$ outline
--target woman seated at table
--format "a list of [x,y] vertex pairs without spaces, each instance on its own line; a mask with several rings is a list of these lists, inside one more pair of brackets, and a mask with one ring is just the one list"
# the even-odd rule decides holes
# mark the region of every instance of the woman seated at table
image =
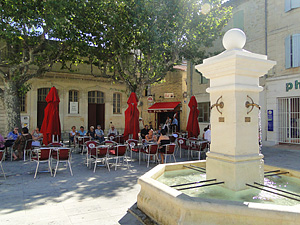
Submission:
[[151,129],[147,135],[145,137],[146,141],[149,142],[156,142],[157,141],[157,137],[153,134],[153,130]]
[[0,135],[0,150],[4,150],[5,149],[5,145],[3,144],[5,144],[5,140],[1,134]]
[[95,129],[94,131],[94,126],[91,126],[89,130],[86,134],[86,135],[91,137],[92,140],[94,140],[96,136]]
[[76,128],[76,126],[72,126],[71,130],[69,134],[69,147],[72,141],[73,144],[74,142],[74,138],[77,133]]
[[5,143],[5,147],[11,147],[16,139],[17,139],[19,135],[22,135],[18,132],[18,128],[16,126],[13,131],[9,132],[8,136],[7,134],[7,139]]
[[164,163],[164,155],[166,146],[163,145],[170,144],[170,140],[168,136],[165,134],[167,133],[165,129],[164,128],[161,132],[161,136],[159,137],[158,142],[157,142],[160,146],[158,150],[161,156],[161,163]]
[[14,160],[21,159],[22,159],[23,153],[24,147],[25,149],[26,141],[32,139],[32,135],[28,132],[28,128],[27,127],[23,127],[22,130],[22,135],[19,135],[15,142],[14,141],[13,150],[17,150],[17,156],[14,154],[13,153]]
[[32,146],[35,147],[40,147],[41,143],[40,144],[41,139],[42,141],[43,135],[41,132],[40,134],[39,127],[35,127],[37,128],[32,132],[31,136],[32,134],[33,143],[32,141]]

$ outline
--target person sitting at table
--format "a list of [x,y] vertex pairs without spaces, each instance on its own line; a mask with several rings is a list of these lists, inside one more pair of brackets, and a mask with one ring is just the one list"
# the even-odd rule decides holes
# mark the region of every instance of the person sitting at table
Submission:
[[90,128],[88,132],[87,131],[86,135],[91,137],[92,140],[94,140],[96,136],[95,129],[94,131],[94,126],[90,126]]
[[0,135],[0,150],[4,150],[5,148],[5,140],[1,134]]
[[144,129],[141,130],[141,135],[142,139],[145,139],[146,135],[148,135],[149,132],[148,125],[145,125]]
[[99,141],[99,143],[101,143],[105,141],[104,137],[104,133],[102,129],[101,130],[101,125],[97,125],[97,129],[95,131],[96,137]]
[[21,159],[22,159],[23,153],[24,147],[25,149],[26,141],[32,139],[32,135],[28,132],[28,128],[27,127],[23,127],[22,130],[22,135],[19,135],[17,139],[15,141],[13,145],[13,150],[16,151],[17,151],[17,156],[13,153],[14,160]]
[[145,138],[147,142],[156,142],[157,141],[157,137],[153,134],[153,129],[150,129],[149,134],[146,135]]
[[18,127],[15,127],[13,131],[9,132],[8,136],[7,134],[7,139],[5,143],[5,147],[11,147],[16,139],[17,139],[19,135],[21,135],[18,131]]
[[32,144],[32,146],[36,147],[40,147],[41,143],[40,144],[41,139],[42,141],[43,135],[41,132],[40,134],[39,127],[35,127],[37,128],[31,133],[33,141]]
[[161,132],[161,136],[159,137],[158,142],[157,142],[160,146],[158,150],[161,156],[161,163],[164,163],[164,155],[163,155],[165,152],[165,148],[167,148],[163,145],[170,144],[170,140],[168,136],[165,134],[167,133],[165,129],[164,128]]
[[112,125],[108,132],[108,136],[114,135],[112,136],[118,135],[118,133],[117,128],[116,130],[114,125]]
[[69,147],[71,143],[74,143],[74,139],[75,135],[79,132],[76,131],[76,126],[72,126],[71,130],[69,134]]
[[85,131],[83,126],[80,126],[80,128],[79,132],[78,132],[80,136],[85,136],[87,132]]

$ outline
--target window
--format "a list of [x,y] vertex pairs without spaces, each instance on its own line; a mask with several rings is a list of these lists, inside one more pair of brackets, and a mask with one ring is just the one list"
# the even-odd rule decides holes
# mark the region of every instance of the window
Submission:
[[244,12],[245,11],[241,10],[233,14],[233,26],[234,28],[238,28],[242,30],[244,30]]
[[207,84],[208,83],[208,79],[205,78],[202,73],[197,70],[195,70],[199,75],[199,83],[202,84]]
[[99,91],[92,91],[88,92],[88,103],[90,103],[103,104],[104,102],[104,93]]
[[21,96],[20,99],[20,112],[26,112],[26,95],[25,94]]
[[201,102],[203,103],[198,103],[199,116],[198,117],[198,122],[210,122],[210,102]]
[[79,112],[78,95],[79,92],[75,90],[70,90],[69,93],[69,105],[68,112],[71,114],[78,114]]
[[50,90],[50,88],[42,88],[38,89],[38,102],[46,102],[46,97],[48,94]]
[[113,96],[113,113],[116,114],[120,114],[121,112],[120,107],[121,109],[121,94],[117,93],[114,93]]
[[286,68],[299,67],[300,65],[300,34],[296,34],[286,37],[285,42],[285,57],[286,55],[285,64]]
[[300,7],[300,0],[285,0],[285,12],[287,12],[293,9]]

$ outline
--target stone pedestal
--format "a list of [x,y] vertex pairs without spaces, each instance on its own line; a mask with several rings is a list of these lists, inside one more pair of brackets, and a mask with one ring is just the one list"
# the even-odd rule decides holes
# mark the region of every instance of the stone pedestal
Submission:
[[[259,146],[258,109],[255,104],[246,108],[246,102],[258,104],[259,98],[259,92],[263,90],[259,85],[259,77],[264,75],[271,68],[276,64],[274,61],[267,60],[267,56],[252,53],[244,50],[240,47],[233,44],[231,48],[216,56],[204,60],[203,64],[196,66],[196,69],[201,72],[206,78],[210,79],[210,86],[207,90],[210,94],[211,107],[216,104],[211,111],[211,142],[210,151],[208,154],[206,167],[207,179],[215,178],[219,181],[225,181],[225,187],[235,191],[238,191],[246,188],[245,183],[263,182],[263,155],[259,153]],[[221,102],[225,103],[222,109]]]

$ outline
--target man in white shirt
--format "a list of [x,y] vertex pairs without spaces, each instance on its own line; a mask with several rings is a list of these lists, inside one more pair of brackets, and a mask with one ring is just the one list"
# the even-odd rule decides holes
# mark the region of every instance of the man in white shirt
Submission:
[[211,133],[210,126],[207,127],[209,128],[205,131],[204,138],[205,139],[210,142],[208,143],[211,143]]

